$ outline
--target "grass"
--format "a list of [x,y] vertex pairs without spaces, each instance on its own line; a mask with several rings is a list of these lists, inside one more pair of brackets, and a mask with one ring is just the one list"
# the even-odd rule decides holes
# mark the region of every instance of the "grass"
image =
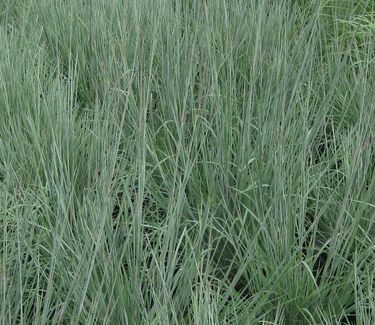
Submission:
[[375,92],[374,1],[323,0],[317,1],[134,0],[90,1],[3,0],[0,5],[0,295],[0,324],[161,324],[211,325],[218,324],[375,324],[375,239]]

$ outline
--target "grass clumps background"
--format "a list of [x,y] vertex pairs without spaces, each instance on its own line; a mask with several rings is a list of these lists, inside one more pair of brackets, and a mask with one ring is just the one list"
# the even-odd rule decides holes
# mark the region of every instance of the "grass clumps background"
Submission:
[[0,5],[0,324],[181,324],[192,325],[237,324],[375,324],[375,46],[375,5],[374,1],[210,0],[204,1],[182,0],[96,0],[89,1],[3,0]]

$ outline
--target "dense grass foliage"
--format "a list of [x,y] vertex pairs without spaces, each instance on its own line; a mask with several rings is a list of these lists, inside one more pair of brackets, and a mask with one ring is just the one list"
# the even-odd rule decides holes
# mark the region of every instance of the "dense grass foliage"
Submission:
[[85,0],[2,0],[0,4],[0,324],[184,324],[188,325],[251,324],[375,324],[375,1],[323,0],[205,0]]

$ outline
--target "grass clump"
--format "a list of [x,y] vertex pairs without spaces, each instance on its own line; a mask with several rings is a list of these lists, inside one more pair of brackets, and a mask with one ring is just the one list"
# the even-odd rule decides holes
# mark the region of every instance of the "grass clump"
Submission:
[[3,1],[0,7],[0,228],[0,323],[8,324],[374,324],[375,141],[375,64],[373,19],[374,5],[369,1],[169,1],[76,1]]

